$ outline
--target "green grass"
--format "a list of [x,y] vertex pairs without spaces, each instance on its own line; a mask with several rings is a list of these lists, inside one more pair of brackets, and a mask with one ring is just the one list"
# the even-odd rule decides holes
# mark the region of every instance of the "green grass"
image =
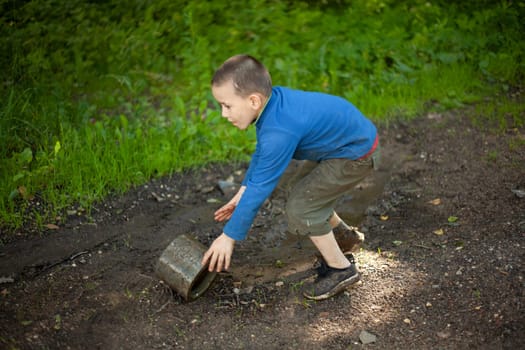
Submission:
[[522,99],[509,98],[506,93],[497,95],[492,98],[488,98],[477,104],[476,103],[474,111],[472,114],[473,121],[478,127],[495,132],[504,132],[510,129],[524,128],[525,124],[525,112]]
[[522,39],[525,1],[490,1],[464,2],[454,5],[446,2],[341,0],[332,2],[262,1],[133,1],[116,0],[105,2],[42,0],[23,2],[0,0],[0,62],[4,68],[0,72],[0,233],[13,232],[29,224],[38,227],[54,221],[73,205],[89,210],[92,204],[111,193],[121,193],[152,178],[213,162],[247,160],[254,146],[254,131],[239,132],[221,118],[209,90],[209,82],[214,69],[231,55],[243,52],[258,56],[270,69],[275,84],[328,92],[346,97],[378,123],[412,118],[425,112],[473,106],[475,123],[500,131],[524,126],[523,96],[512,92],[523,85],[525,44]]

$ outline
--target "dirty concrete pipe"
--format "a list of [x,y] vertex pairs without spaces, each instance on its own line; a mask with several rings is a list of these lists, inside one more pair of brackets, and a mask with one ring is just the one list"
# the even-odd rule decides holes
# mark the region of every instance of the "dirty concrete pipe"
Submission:
[[164,251],[158,261],[156,267],[156,274],[173,289],[179,293],[185,300],[190,301],[195,299],[202,295],[208,288],[216,277],[216,273],[208,271],[206,266],[201,266],[201,260],[207,248],[191,236],[184,234],[174,239]]

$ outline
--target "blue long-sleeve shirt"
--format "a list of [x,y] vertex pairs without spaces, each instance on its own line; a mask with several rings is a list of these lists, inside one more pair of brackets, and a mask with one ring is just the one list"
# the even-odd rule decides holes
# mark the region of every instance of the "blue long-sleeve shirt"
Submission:
[[226,235],[236,240],[240,240],[245,238],[260,207],[266,198],[272,193],[292,159],[318,161],[335,158],[345,158],[355,160],[367,154],[372,147],[377,135],[376,127],[352,104],[343,98],[323,93],[295,90],[283,87],[274,87],[270,98],[255,124],[257,141],[256,148],[242,184],[247,186],[229,221],[223,230]]

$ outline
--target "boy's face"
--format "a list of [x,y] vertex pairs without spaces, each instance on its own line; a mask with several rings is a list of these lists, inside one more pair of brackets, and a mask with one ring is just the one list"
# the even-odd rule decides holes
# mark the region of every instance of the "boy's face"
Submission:
[[231,80],[221,85],[212,85],[212,94],[221,106],[222,116],[230,121],[233,125],[241,130],[245,130],[258,116],[262,108],[261,96],[257,94],[253,94],[246,97],[242,97],[236,94],[232,81]]

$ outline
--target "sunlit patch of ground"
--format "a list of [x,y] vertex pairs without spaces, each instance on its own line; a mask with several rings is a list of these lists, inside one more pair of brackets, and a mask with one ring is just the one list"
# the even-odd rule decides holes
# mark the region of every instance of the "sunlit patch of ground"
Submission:
[[[362,250],[355,255],[361,276],[361,281],[346,290],[343,295],[336,297],[340,307],[333,312],[321,312],[318,318],[311,322],[309,336],[312,343],[324,344],[334,338],[347,337],[355,340],[357,335],[364,330],[376,328],[384,325],[395,324],[400,327],[411,328],[410,309],[407,313],[406,302],[416,289],[424,283],[425,275],[419,271],[415,271],[413,267],[396,259],[394,255],[387,252],[380,253],[366,250]],[[353,314],[360,322],[353,322]],[[426,307],[422,304],[421,309]]]

